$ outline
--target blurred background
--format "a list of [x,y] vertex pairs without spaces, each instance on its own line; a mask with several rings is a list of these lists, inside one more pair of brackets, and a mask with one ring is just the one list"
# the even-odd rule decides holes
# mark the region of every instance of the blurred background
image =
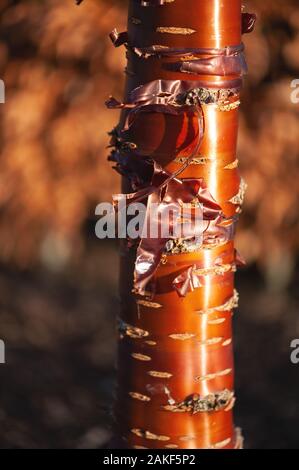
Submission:
[[[99,201],[109,201],[113,192],[119,192],[119,179],[106,160],[107,133],[117,122],[118,113],[106,110],[102,104],[110,93],[120,98],[123,87],[124,51],[113,48],[107,36],[114,27],[125,29],[127,0],[87,0],[78,8],[72,0],[0,0],[0,76],[6,84],[6,104],[1,104],[0,165],[0,337],[6,344],[6,365],[0,365],[0,448],[98,448],[109,439],[109,408],[112,402],[115,346],[114,323],[117,307],[118,252],[115,243],[98,241],[94,234],[94,210]],[[249,186],[236,244],[247,261],[247,268],[238,272],[237,284],[241,297],[240,306],[235,315],[236,391],[238,397],[235,421],[244,431],[246,448],[299,448],[299,367],[290,363],[290,341],[299,336],[299,298],[298,287],[299,219],[298,215],[299,171],[299,105],[291,102],[291,81],[299,78],[299,0],[246,0],[247,11],[257,12],[259,19],[255,32],[244,38],[250,72],[246,80],[241,111],[239,154],[242,172]]]

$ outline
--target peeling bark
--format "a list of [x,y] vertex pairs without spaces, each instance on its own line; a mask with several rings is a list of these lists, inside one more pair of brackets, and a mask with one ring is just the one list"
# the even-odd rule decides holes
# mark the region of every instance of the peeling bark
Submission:
[[253,30],[255,16],[242,12],[241,0],[189,0],[187,9],[185,0],[130,0],[127,32],[119,33],[115,30],[110,34],[114,45],[126,47],[127,57],[125,100],[121,102],[111,97],[106,104],[110,108],[122,109],[120,123],[111,134],[113,149],[110,158],[123,176],[122,188],[127,200],[147,201],[147,212],[155,200],[168,204],[170,200],[175,204],[181,187],[180,200],[191,207],[201,202],[204,210],[203,244],[198,244],[192,236],[181,239],[153,240],[143,237],[138,245],[132,243],[122,251],[120,283],[121,303],[121,321],[118,360],[118,386],[115,406],[116,434],[120,446],[131,448],[204,448],[217,449],[242,447],[242,438],[239,430],[234,428],[232,411],[235,401],[231,313],[238,303],[238,294],[234,288],[234,274],[241,261],[234,247],[234,233],[247,186],[239,176],[237,151],[238,113],[242,76],[246,71],[241,34]]

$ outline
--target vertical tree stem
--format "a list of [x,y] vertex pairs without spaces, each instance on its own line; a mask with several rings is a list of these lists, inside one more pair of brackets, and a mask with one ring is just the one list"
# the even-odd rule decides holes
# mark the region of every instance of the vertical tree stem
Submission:
[[[126,43],[128,60],[125,101],[132,104],[132,91],[151,82],[163,81],[162,86],[174,81],[185,82],[190,89],[196,89],[195,105],[200,108],[204,118],[204,133],[200,148],[195,148],[200,125],[195,107],[177,114],[163,111],[165,92],[158,95],[163,107],[159,110],[156,99],[153,108],[131,116],[129,108],[123,111],[119,129],[127,123],[125,138],[138,147],[140,157],[148,156],[171,174],[176,173],[192,153],[192,160],[178,177],[182,182],[190,178],[205,182],[210,195],[222,209],[220,225],[207,223],[202,245],[192,249],[184,244],[184,240],[171,240],[164,252],[153,277],[156,292],[150,296],[133,293],[136,252],[134,248],[124,249],[121,258],[120,288],[121,300],[117,396],[115,406],[116,432],[119,445],[130,448],[239,448],[242,442],[233,425],[234,385],[233,347],[231,322],[233,309],[237,303],[237,294],[234,288],[234,271],[238,263],[233,240],[235,223],[243,199],[244,185],[239,175],[236,149],[238,126],[238,110],[243,62],[241,44],[241,0],[185,0],[151,1],[131,0],[129,5],[128,34],[113,40]],[[174,278],[180,283],[180,274],[188,284],[186,269],[199,282],[194,287],[189,279],[188,292],[180,296],[174,286]],[[123,178],[123,193],[133,191],[127,179]]]

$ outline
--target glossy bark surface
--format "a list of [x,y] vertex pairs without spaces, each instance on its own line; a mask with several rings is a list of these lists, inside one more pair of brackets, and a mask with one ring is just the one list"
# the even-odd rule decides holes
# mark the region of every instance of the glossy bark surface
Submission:
[[[156,273],[156,293],[150,304],[132,293],[135,254],[132,250],[121,257],[120,289],[121,293],[121,321],[142,331],[144,336],[121,335],[119,342],[118,365],[118,386],[115,410],[117,439],[126,447],[167,448],[238,448],[232,414],[233,400],[220,410],[198,412],[166,410],[165,406],[184,401],[188,397],[198,394],[202,397],[225,390],[234,391],[234,373],[232,343],[232,308],[236,303],[234,288],[234,272],[235,252],[233,240],[217,246],[204,246],[195,253],[170,254],[164,258]],[[241,42],[241,0],[175,0],[162,6],[143,7],[136,1],[130,1],[128,29],[130,43],[140,47],[155,45],[184,48],[220,48],[237,45]],[[204,178],[213,197],[221,207],[226,217],[231,217],[239,211],[239,206],[233,198],[238,194],[241,180],[238,172],[236,150],[238,126],[238,108],[225,111],[209,104],[203,106],[205,129],[204,137],[198,157],[204,158],[204,163],[190,165],[179,178]],[[185,115],[175,116],[159,113],[141,113],[130,129],[130,140],[137,143],[145,155],[149,155],[173,174],[180,166],[174,156],[180,146],[180,157],[185,158],[194,144],[197,122],[195,116]],[[238,75],[221,76],[213,75],[201,76],[169,70],[168,65],[175,59],[154,57],[141,60],[128,50],[129,59],[126,94],[138,86],[157,79],[204,80],[211,88],[230,88],[232,81],[240,79]],[[205,272],[203,285],[181,299],[174,290],[171,282],[184,267],[195,263]],[[214,269],[218,265],[226,266],[228,270],[220,272]],[[129,184],[124,179],[123,190],[129,192]]]

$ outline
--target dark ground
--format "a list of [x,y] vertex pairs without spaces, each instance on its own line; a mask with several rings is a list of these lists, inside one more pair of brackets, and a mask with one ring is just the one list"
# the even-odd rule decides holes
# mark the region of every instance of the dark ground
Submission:
[[288,293],[267,292],[262,280],[254,269],[247,271],[240,271],[237,276],[237,284],[240,295],[240,306],[235,315],[236,392],[238,399],[236,407],[236,423],[243,428],[246,448],[271,449],[299,449],[298,425],[299,421],[299,402],[298,398],[299,380],[299,365],[292,364],[290,360],[291,349],[290,344],[293,338],[298,338],[298,308],[299,300],[297,287],[299,279],[294,279],[293,286]]
[[[0,309],[1,337],[6,343],[6,364],[0,366],[1,382],[0,409],[0,448],[98,448],[109,438],[109,408],[113,395],[114,320],[117,309],[117,297],[114,293],[117,282],[117,250],[112,244],[91,247],[86,263],[64,274],[50,273],[43,270],[31,272],[9,272],[3,268],[0,272]],[[238,272],[237,283],[241,296],[240,307],[234,316],[235,330],[237,392],[236,423],[243,428],[247,448],[299,448],[297,428],[299,421],[299,367],[290,363],[290,341],[299,335],[299,323],[297,316],[299,297],[294,285],[289,294],[267,293],[259,274],[253,269]]]

